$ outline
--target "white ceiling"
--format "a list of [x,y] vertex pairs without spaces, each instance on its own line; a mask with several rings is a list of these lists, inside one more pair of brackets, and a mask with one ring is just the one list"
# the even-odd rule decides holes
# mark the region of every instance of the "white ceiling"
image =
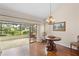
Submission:
[[[0,6],[0,8],[2,8],[15,11],[26,14],[31,15],[42,20],[48,17],[49,16],[50,4],[48,3],[1,3]],[[51,6],[52,14],[53,14],[55,10],[56,10],[63,5],[61,4],[57,4],[59,3],[53,4],[52,2],[52,8]]]

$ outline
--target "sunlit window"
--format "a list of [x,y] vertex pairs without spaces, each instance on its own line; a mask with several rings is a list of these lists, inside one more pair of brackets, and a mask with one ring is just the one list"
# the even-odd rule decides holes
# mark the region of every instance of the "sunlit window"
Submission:
[[28,24],[22,24],[10,23],[5,23],[7,22],[3,23],[4,22],[1,23],[0,21],[0,36],[9,36],[22,35],[27,35],[28,37],[29,33],[29,26],[26,25]]

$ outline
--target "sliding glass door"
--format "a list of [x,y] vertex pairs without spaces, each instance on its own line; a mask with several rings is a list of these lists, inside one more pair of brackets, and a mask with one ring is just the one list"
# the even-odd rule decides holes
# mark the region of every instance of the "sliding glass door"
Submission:
[[26,37],[27,38],[28,38],[30,42],[35,42],[37,38],[37,24],[30,24],[26,23],[28,24],[17,23],[13,22],[15,23],[9,22],[0,22],[0,36],[12,36],[25,35]]
[[13,36],[22,35],[26,35],[26,37],[30,38],[30,42],[32,42],[36,41],[37,35],[37,24],[25,24],[19,23],[5,22],[0,22],[0,36]]
[[30,42],[35,42],[37,38],[37,24],[32,24],[30,27]]

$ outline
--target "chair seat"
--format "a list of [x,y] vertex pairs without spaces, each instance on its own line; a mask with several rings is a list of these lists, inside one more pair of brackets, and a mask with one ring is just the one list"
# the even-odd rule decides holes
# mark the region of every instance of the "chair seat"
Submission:
[[79,42],[72,42],[71,45],[79,47]]

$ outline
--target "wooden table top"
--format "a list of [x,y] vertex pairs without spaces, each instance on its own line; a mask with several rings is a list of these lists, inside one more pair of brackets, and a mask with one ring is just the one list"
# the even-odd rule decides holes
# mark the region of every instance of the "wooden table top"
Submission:
[[49,40],[58,41],[62,40],[61,39],[60,37],[49,37],[45,39]]

